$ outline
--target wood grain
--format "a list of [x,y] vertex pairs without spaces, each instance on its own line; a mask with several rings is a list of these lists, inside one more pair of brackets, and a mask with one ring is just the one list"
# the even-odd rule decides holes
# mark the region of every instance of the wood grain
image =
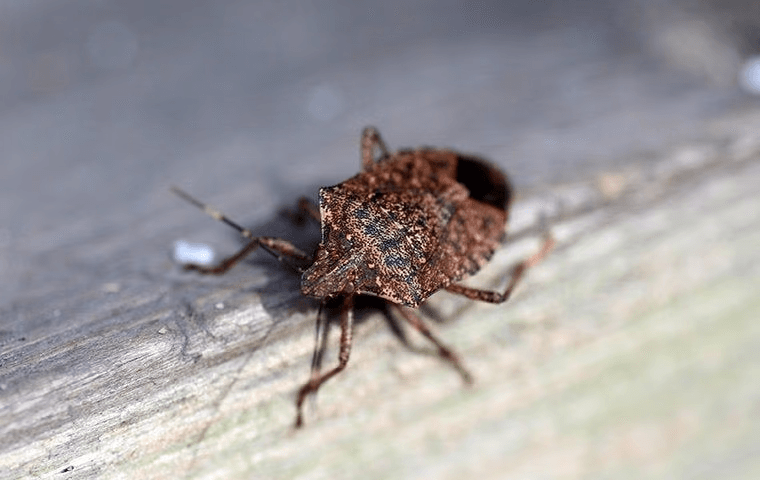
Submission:
[[[0,475],[7,478],[316,478],[752,478],[760,472],[760,253],[760,142],[753,126],[760,124],[759,113],[743,109],[710,124],[705,142],[672,146],[652,162],[629,162],[623,170],[599,172],[583,181],[554,186],[520,199],[514,212],[510,242],[471,285],[497,287],[510,265],[537,249],[542,213],[559,241],[558,249],[542,264],[530,271],[514,300],[502,306],[479,305],[440,293],[429,303],[446,321],[434,327],[475,373],[475,386],[463,389],[457,374],[433,357],[404,349],[377,315],[369,315],[359,325],[348,371],[326,384],[307,414],[305,430],[292,431],[294,390],[308,377],[316,303],[298,297],[298,277],[268,259],[255,259],[221,279],[209,280],[176,271],[168,260],[148,269],[128,268],[120,276],[105,274],[98,289],[80,290],[75,277],[68,292],[37,292],[40,302],[15,313],[36,320],[21,338],[6,330],[0,360]],[[88,251],[98,259],[109,255],[108,238]],[[67,315],[79,318],[77,329],[55,329]],[[410,334],[414,343],[427,348],[423,340]],[[186,214],[180,222],[202,222]]]

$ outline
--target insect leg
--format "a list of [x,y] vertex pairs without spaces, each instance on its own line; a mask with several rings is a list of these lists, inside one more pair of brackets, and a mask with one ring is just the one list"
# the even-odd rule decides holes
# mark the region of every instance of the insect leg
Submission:
[[209,267],[193,264],[188,264],[184,265],[184,270],[189,270],[196,271],[202,274],[220,275],[225,273],[240,261],[260,246],[273,255],[281,262],[285,257],[294,258],[301,261],[310,262],[310,256],[303,252],[288,241],[276,238],[266,237],[254,237],[251,241],[235,254],[222,260],[218,265]]
[[354,314],[353,309],[354,299],[353,295],[349,295],[344,300],[341,310],[341,328],[340,345],[338,359],[338,365],[331,370],[323,374],[312,375],[309,381],[300,388],[296,400],[296,408],[297,412],[296,416],[295,427],[300,428],[303,424],[302,406],[305,399],[308,395],[316,392],[322,384],[343,370],[346,366],[349,359],[352,344],[353,326],[353,320]]
[[318,311],[317,320],[315,327],[315,347],[312,358],[310,381],[311,380],[319,377],[324,356],[327,347],[330,325],[329,319],[322,315],[323,314],[324,302],[321,303]]
[[306,197],[300,197],[298,203],[298,210],[301,215],[308,215],[319,223],[321,222],[321,217],[320,213],[319,208],[312,200]]
[[456,354],[437,339],[424,322],[421,317],[409,310],[400,306],[394,304],[390,307],[400,313],[405,320],[422,334],[438,348],[438,353],[441,358],[452,364],[462,377],[465,383],[472,384],[472,377],[464,367]]
[[449,292],[461,295],[474,300],[492,303],[502,303],[508,300],[513,290],[527,269],[536,265],[551,251],[555,244],[554,240],[551,236],[547,236],[540,251],[517,265],[514,269],[509,284],[503,293],[472,288],[457,284],[452,284],[444,288]]
[[297,225],[302,225],[308,216],[313,219],[318,223],[321,223],[321,217],[318,206],[310,199],[304,196],[301,196],[298,201],[296,211],[294,212],[289,209],[285,209],[281,212],[292,220],[291,221]]
[[375,127],[368,126],[362,131],[361,146],[361,153],[363,170],[368,170],[375,162],[375,148],[380,149],[380,159],[390,156],[386,146],[379,133]]
[[189,264],[185,265],[185,270],[194,270],[204,274],[212,274],[217,275],[225,273],[237,263],[260,246],[281,261],[286,257],[293,258],[306,262],[311,262],[311,257],[286,240],[269,237],[254,237],[251,231],[241,226],[219,211],[193,197],[177,187],[172,187],[171,190],[180,197],[202,210],[213,218],[222,222],[237,230],[243,237],[251,240],[239,252],[221,261],[218,265],[211,267]]

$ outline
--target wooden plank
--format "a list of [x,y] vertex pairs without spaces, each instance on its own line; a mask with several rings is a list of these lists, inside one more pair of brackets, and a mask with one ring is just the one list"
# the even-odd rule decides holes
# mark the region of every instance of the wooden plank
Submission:
[[[631,163],[619,172],[600,172],[580,182],[556,186],[518,201],[513,217],[513,240],[471,284],[496,287],[511,264],[535,250],[543,211],[560,246],[545,262],[531,271],[512,303],[502,306],[478,305],[440,293],[430,303],[446,321],[435,328],[460,353],[477,378],[473,388],[463,388],[458,376],[434,357],[405,350],[375,314],[359,324],[349,369],[323,387],[302,431],[292,431],[294,390],[306,379],[313,340],[314,302],[298,297],[298,278],[268,259],[258,259],[223,278],[209,280],[173,271],[168,260],[145,270],[126,268],[126,273],[105,275],[98,288],[80,291],[75,277],[70,290],[37,293],[41,303],[15,312],[32,321],[22,339],[6,330],[0,367],[0,474],[5,477],[60,478],[67,467],[79,478],[459,478],[614,477],[752,478],[760,472],[758,445],[760,392],[760,254],[760,146],[753,128],[760,120],[756,112],[735,112],[710,126],[712,137],[662,152],[656,162]],[[95,258],[104,258],[117,249],[105,241],[95,247]],[[80,319],[77,330],[54,327],[70,316]]]

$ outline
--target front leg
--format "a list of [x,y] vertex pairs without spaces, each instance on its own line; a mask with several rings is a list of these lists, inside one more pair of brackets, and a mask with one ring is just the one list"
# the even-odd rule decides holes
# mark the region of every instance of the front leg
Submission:
[[[235,254],[223,260],[217,266],[209,267],[193,264],[184,265],[185,270],[193,270],[203,274],[222,275],[248,255],[259,247],[273,255],[280,261],[287,257],[302,261],[310,264],[312,260],[310,256],[299,249],[291,243],[283,239],[268,237],[254,237],[251,231],[232,220],[221,212],[193,197],[177,187],[171,187],[173,192],[188,202],[202,210],[211,217],[228,225],[240,232],[241,236],[250,240],[243,248]],[[299,208],[310,214],[314,214],[309,207],[307,199],[302,198],[299,203]]]
[[303,418],[302,407],[305,399],[308,395],[316,393],[320,386],[328,380],[345,369],[349,359],[352,343],[354,314],[353,309],[354,303],[354,299],[353,295],[349,295],[344,300],[341,310],[341,331],[339,352],[338,359],[338,365],[324,374],[320,374],[316,367],[313,367],[309,381],[300,388],[296,400],[296,413],[295,428],[299,428],[303,426]]
[[285,258],[293,258],[306,263],[311,263],[311,257],[287,241],[282,239],[267,237],[254,237],[251,241],[235,254],[226,258],[215,266],[210,267],[193,264],[185,264],[183,269],[196,271],[202,274],[219,275],[224,274],[236,264],[260,246],[281,261]]

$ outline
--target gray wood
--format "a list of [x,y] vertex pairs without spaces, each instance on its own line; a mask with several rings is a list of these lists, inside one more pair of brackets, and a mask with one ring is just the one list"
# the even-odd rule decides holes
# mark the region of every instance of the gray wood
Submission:
[[[355,46],[333,27],[278,44],[280,61],[270,66],[264,39],[282,39],[268,24],[298,26],[311,12],[278,11],[279,23],[262,20],[234,3],[209,3],[183,16],[116,16],[138,39],[136,57],[122,65],[63,33],[83,30],[104,46],[102,17],[77,13],[76,2],[60,11],[12,12],[21,33],[43,24],[46,41],[14,43],[7,58],[37,84],[11,82],[1,115],[0,144],[5,145],[0,193],[0,477],[153,478],[505,478],[755,478],[760,470],[758,451],[760,231],[760,114],[755,103],[731,90],[714,89],[649,63],[648,58],[601,47],[576,31],[540,30],[532,33],[494,35],[486,29],[456,38],[446,28],[418,29],[384,45],[381,36]],[[479,305],[441,293],[429,302],[444,321],[433,327],[462,356],[477,378],[473,388],[463,388],[456,373],[433,357],[404,349],[379,317],[369,314],[358,326],[348,371],[326,384],[308,410],[305,430],[292,431],[294,391],[308,376],[317,303],[298,294],[299,276],[263,254],[217,279],[180,272],[169,256],[175,239],[210,242],[220,252],[232,252],[240,244],[231,232],[167,193],[177,183],[261,233],[289,238],[306,249],[319,239],[316,226],[291,226],[278,210],[358,171],[358,131],[367,123],[377,124],[391,148],[433,143],[485,154],[511,173],[520,193],[510,224],[510,241],[470,284],[496,289],[511,265],[535,251],[544,218],[559,242],[557,251],[529,273],[513,301],[503,306]],[[129,57],[129,30],[113,42]],[[92,65],[75,64],[79,50],[88,52]],[[54,19],[72,15],[60,32]],[[351,23],[348,12],[334,21]]]

